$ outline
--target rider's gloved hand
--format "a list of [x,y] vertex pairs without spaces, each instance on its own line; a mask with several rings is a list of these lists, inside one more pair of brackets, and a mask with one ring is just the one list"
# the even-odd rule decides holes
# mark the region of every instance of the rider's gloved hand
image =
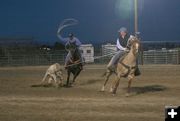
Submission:
[[123,51],[128,52],[129,52],[129,49],[127,48]]

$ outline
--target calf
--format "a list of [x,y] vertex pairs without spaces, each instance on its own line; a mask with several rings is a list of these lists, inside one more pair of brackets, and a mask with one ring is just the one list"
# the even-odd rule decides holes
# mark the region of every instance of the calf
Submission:
[[53,82],[51,81],[54,81],[56,86],[56,87],[63,86],[63,78],[62,69],[60,65],[61,64],[56,63],[52,65],[48,68],[42,81],[42,85],[48,78],[48,82],[49,84]]

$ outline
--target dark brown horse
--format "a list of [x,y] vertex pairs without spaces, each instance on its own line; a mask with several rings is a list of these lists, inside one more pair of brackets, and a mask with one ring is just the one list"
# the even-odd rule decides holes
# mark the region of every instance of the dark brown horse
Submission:
[[[67,68],[66,66],[67,72],[67,80],[66,84],[67,88],[69,86],[73,83],[76,81],[75,80],[80,73],[82,69],[83,63],[82,65],[81,58],[81,54],[79,50],[73,43],[68,43],[70,44],[66,45],[66,50],[68,50],[70,55],[71,55],[68,61]],[[72,82],[69,82],[70,81],[70,77],[71,73],[73,74],[73,78]],[[70,83],[70,85],[68,84]]]
[[[120,58],[116,68],[116,80],[114,81],[113,82],[111,86],[110,91],[111,93],[116,94],[116,91],[118,87],[120,80],[123,77],[128,78],[128,85],[127,96],[128,96],[130,92],[130,88],[132,80],[135,76],[135,70],[137,66],[136,59],[137,61],[138,50],[139,52],[140,41],[134,36],[132,36],[129,38],[130,50],[127,54],[127,55],[124,56],[123,59]],[[105,75],[105,82],[101,90],[102,91],[106,90],[105,89],[106,83],[108,82],[109,78],[114,72],[111,71],[107,69],[107,71]]]

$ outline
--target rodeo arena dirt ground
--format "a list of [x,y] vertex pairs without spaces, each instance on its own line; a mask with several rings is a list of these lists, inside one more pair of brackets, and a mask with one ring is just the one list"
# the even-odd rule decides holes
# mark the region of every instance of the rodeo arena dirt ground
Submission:
[[[180,105],[180,65],[140,65],[140,69],[143,74],[132,81],[131,96],[127,97],[125,96],[127,88],[127,79],[121,79],[116,95],[114,96],[109,93],[109,85],[114,78],[112,75],[105,92],[99,92],[104,82],[102,75],[105,71],[105,65],[86,65],[78,77],[74,86],[69,88],[62,87],[58,88],[51,86],[44,87],[42,86],[33,87],[32,85],[39,85],[48,67],[49,66],[19,67],[0,67],[0,121],[163,121],[165,117],[164,109],[166,105]],[[66,73],[63,69],[64,77],[66,80]]]

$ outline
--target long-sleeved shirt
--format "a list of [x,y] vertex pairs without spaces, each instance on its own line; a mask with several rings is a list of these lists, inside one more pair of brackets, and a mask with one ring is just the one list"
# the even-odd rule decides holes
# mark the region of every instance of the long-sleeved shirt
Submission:
[[73,38],[73,39],[68,38],[70,37],[64,38],[60,35],[58,35],[58,36],[61,41],[61,43],[65,45],[69,43],[75,43],[75,44],[78,48],[81,44],[81,43],[78,38],[74,37]]

